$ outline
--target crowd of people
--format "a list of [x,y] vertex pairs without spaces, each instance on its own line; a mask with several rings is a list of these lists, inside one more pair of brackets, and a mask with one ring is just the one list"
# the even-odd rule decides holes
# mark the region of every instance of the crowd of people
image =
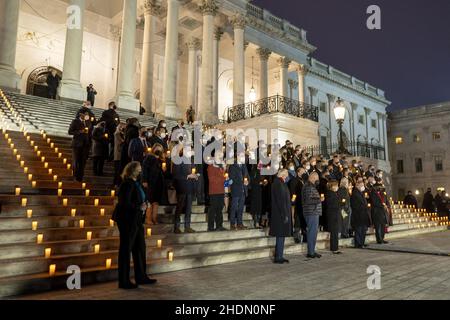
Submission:
[[[233,161],[223,162],[223,152],[212,153],[210,158],[196,164],[192,161],[174,162],[174,156],[190,160],[194,159],[195,153],[175,146],[193,145],[193,134],[186,129],[184,121],[179,119],[177,126],[168,131],[166,120],[161,120],[156,127],[148,128],[141,126],[136,118],[127,119],[126,123],[121,123],[113,101],[97,122],[92,112],[90,103],[86,102],[70,125],[69,134],[73,134],[74,176],[77,181],[83,181],[84,169],[90,150],[95,175],[102,176],[104,161],[114,161],[114,172],[113,183],[118,189],[119,202],[114,213],[114,218],[118,223],[121,236],[119,259],[119,282],[121,287],[132,288],[136,286],[129,281],[130,252],[133,256],[137,284],[155,281],[144,275],[145,256],[144,225],[158,225],[158,206],[163,205],[175,206],[173,232],[177,234],[197,232],[190,226],[193,201],[206,207],[208,232],[227,231],[223,222],[223,211],[228,213],[231,231],[244,230],[250,227],[265,229],[269,227],[269,234],[276,238],[274,263],[289,263],[283,256],[285,237],[293,237],[296,243],[307,243],[307,258],[321,258],[320,254],[316,252],[316,243],[319,230],[330,232],[330,249],[333,254],[340,254],[339,239],[353,237],[355,248],[364,248],[367,229],[373,226],[378,244],[385,244],[385,234],[393,223],[392,218],[391,204],[387,197],[383,179],[383,171],[357,160],[348,160],[346,156],[335,154],[330,157],[309,154],[301,145],[294,146],[293,142],[287,140],[284,146],[272,145],[259,141],[253,156],[245,144],[243,154],[234,153]],[[272,152],[279,149],[279,165],[273,174],[263,174],[263,170],[274,166],[273,162],[249,161],[258,155]],[[202,150],[214,143],[224,150],[227,143],[224,136],[220,138],[202,136],[199,142]],[[244,222],[244,212],[250,212],[252,219],[251,227]],[[234,140],[233,150],[237,150],[239,140]],[[181,227],[181,215],[184,215],[184,228]]]

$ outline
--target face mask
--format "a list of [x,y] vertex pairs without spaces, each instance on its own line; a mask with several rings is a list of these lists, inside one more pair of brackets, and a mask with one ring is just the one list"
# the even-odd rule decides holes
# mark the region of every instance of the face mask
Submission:
[[167,124],[165,123],[164,122],[161,126],[164,128],[166,128]]
[[161,135],[160,135],[162,139],[166,138],[166,133],[161,133]]
[[293,171],[296,169],[294,168],[296,167],[292,166],[291,167],[290,166],[288,170]]
[[358,168],[358,164],[354,164],[354,167],[357,168]]
[[306,167],[306,170],[310,170],[311,168],[310,164],[309,166],[308,164]]
[[88,115],[87,114],[84,118],[85,122],[86,121],[90,120],[90,116]]
[[365,187],[363,186],[358,188],[360,191],[361,192],[365,191]]

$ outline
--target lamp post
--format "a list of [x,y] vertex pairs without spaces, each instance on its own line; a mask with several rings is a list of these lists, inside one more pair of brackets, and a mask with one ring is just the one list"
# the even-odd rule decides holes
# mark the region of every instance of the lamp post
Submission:
[[343,132],[342,128],[345,118],[346,111],[344,103],[344,101],[340,98],[339,97],[334,106],[334,112],[335,118],[339,126],[339,144],[338,151],[337,149],[338,154],[350,154],[350,152],[345,148],[343,138]]

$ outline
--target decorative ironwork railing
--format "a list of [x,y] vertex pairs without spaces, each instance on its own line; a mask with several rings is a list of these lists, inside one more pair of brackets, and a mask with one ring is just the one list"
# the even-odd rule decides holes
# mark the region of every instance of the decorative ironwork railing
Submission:
[[[344,143],[345,148],[350,152],[351,156],[359,157],[363,157],[377,160],[381,160],[386,161],[386,156],[385,147],[362,142],[354,142],[350,142]],[[330,146],[328,145],[324,145],[312,146],[306,147],[306,151],[312,156],[321,155],[328,157],[337,152],[339,148],[339,143],[335,143]]]
[[227,122],[229,123],[256,117],[267,114],[278,113],[283,113],[310,120],[318,123],[318,107],[304,103],[279,95],[273,96],[244,104],[235,106],[227,109]]

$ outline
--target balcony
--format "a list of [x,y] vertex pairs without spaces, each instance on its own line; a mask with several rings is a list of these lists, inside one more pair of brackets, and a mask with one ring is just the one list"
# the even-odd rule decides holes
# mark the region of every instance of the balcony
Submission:
[[[361,142],[356,142],[355,141],[344,144],[347,149],[350,153],[352,157],[363,157],[371,159],[376,160],[386,161],[386,155],[385,148],[380,145],[375,145],[367,143]],[[306,147],[306,151],[312,156],[322,155],[326,157],[329,157],[337,151],[339,147],[338,143],[335,143],[330,146],[326,145],[312,146]]]
[[318,108],[314,106],[297,101],[283,96],[276,95],[273,96],[244,104],[235,106],[227,109],[226,113],[227,115],[227,122],[230,123],[238,121],[257,117],[268,114],[279,113],[289,114],[296,117],[318,122]]

